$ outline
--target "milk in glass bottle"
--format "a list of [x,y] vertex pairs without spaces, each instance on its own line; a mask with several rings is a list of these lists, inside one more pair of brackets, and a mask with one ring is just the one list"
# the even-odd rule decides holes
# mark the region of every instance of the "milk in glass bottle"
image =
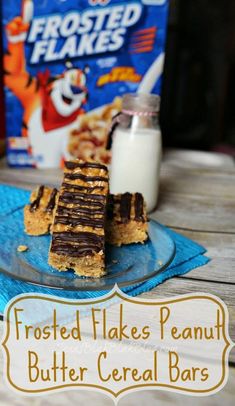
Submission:
[[128,94],[123,97],[122,112],[116,119],[117,124],[115,130],[112,136],[112,158],[110,172],[110,190],[113,194],[129,192],[134,193],[138,192],[142,193],[147,205],[147,211],[150,212],[155,208],[157,204],[159,184],[159,175],[161,159],[162,143],[161,133],[158,120],[160,100],[157,95],[149,94]]

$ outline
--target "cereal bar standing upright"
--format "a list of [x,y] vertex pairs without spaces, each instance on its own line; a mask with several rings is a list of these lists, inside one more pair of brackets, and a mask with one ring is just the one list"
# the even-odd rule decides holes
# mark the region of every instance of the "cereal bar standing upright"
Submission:
[[105,237],[104,232],[105,217],[108,189],[108,171],[106,166],[91,160],[87,161],[77,160],[65,162],[64,177],[63,182],[61,187],[52,230],[52,240],[49,255],[49,264],[60,271],[65,271],[72,268],[78,275],[94,277],[100,277],[105,273],[104,254]]

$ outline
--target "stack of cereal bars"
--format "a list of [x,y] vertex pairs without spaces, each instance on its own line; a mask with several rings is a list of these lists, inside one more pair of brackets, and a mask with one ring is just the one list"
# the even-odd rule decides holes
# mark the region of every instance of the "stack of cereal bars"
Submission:
[[148,237],[147,228],[147,218],[145,205],[142,195],[138,193],[133,194],[129,193],[114,195],[109,195],[109,185],[108,170],[106,166],[93,160],[86,161],[78,160],[65,162],[63,181],[59,191],[42,185],[32,192],[29,205],[25,206],[24,213],[25,230],[27,234],[37,236],[51,233],[52,237],[49,254],[49,264],[59,271],[66,271],[72,269],[78,275],[89,277],[102,277],[105,273],[105,242],[119,246],[134,243],[144,243]]

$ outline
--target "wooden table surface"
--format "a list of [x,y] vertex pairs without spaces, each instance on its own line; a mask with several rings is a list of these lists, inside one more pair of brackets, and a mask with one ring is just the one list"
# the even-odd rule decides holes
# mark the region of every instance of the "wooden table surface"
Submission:
[[[161,174],[160,196],[158,207],[151,217],[192,239],[206,247],[208,251],[207,255],[213,260],[206,265],[196,269],[185,275],[171,279],[142,296],[150,298],[155,297],[166,297],[193,292],[206,292],[217,295],[224,300],[228,307],[230,316],[230,336],[235,341],[235,164],[232,158],[220,154],[175,150],[165,151]],[[0,164],[0,183],[6,183],[30,189],[39,184],[44,183],[50,185],[59,185],[61,180],[61,170],[28,170],[8,169],[3,160]],[[230,353],[230,361],[235,364],[235,349]]]

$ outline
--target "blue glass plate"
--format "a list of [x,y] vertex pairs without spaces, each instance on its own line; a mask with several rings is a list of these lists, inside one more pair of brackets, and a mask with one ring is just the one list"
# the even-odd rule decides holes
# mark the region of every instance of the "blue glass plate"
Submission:
[[[0,252],[0,263],[1,271],[15,279],[19,279],[32,284],[65,290],[109,290],[117,283],[121,288],[137,284],[152,277],[161,272],[170,264],[174,257],[175,253],[175,246],[174,242],[162,226],[156,222],[151,220],[149,223],[149,240],[144,244],[132,244],[127,246],[117,247],[107,245],[106,250],[106,261],[107,275],[99,279],[91,278],[87,278],[76,276],[72,271],[62,272],[58,272],[51,267],[47,263],[50,240],[50,236],[32,237],[23,234],[23,229],[16,233],[16,229],[14,229],[14,235],[10,235],[8,226],[8,234],[5,239],[3,251],[9,245],[8,253],[12,254],[4,256],[4,252]],[[28,245],[28,251],[24,252],[17,252],[17,248],[20,244]]]

